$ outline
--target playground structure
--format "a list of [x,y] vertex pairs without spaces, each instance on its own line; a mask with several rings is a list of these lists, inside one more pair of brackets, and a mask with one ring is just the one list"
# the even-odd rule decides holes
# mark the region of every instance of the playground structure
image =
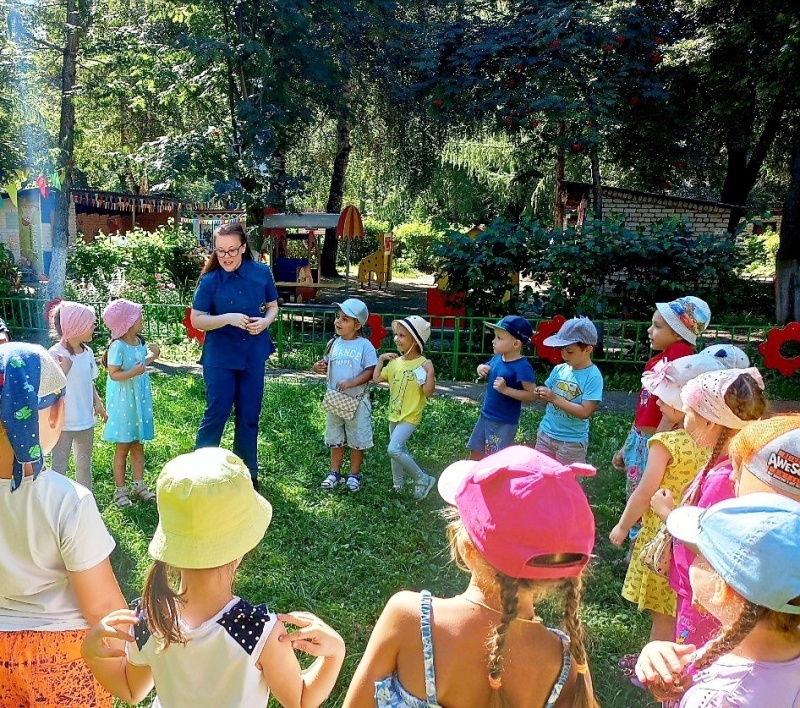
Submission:
[[[340,288],[340,283],[322,282],[320,275],[321,256],[319,238],[327,230],[335,230],[336,239],[346,241],[347,271],[350,265],[350,240],[364,237],[362,218],[353,205],[345,207],[341,214],[313,212],[296,214],[280,214],[269,208],[264,210],[263,232],[267,240],[267,258],[274,275],[280,299],[302,303],[316,300],[318,290],[322,288]],[[292,257],[289,252],[291,242],[302,241],[305,248],[305,257]],[[349,276],[345,275],[345,299],[348,295]]]
[[379,249],[362,259],[359,264],[358,275],[359,286],[369,288],[374,281],[380,290],[385,286],[388,290],[388,285],[392,278],[392,273],[394,238],[392,232],[378,234]]

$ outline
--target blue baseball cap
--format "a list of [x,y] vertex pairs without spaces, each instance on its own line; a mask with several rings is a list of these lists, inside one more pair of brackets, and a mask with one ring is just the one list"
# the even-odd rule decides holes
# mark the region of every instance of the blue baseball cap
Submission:
[[704,557],[726,583],[749,601],[778,612],[800,615],[800,604],[789,604],[800,597],[800,503],[787,497],[772,493],[753,493],[721,502],[707,509],[689,506],[676,508],[667,518],[667,529],[673,536]]
[[504,317],[496,323],[484,322],[485,326],[492,329],[500,329],[507,332],[524,344],[529,343],[533,333],[533,329],[531,325],[525,318],[515,315],[510,315]]

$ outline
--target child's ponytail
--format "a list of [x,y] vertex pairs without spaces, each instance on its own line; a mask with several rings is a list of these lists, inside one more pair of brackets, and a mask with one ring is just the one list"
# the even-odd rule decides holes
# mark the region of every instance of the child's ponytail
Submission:
[[585,635],[581,622],[579,613],[582,591],[582,577],[567,579],[565,589],[565,629],[570,638],[570,650],[575,662],[578,675],[574,700],[573,704],[574,708],[600,708],[594,696],[593,690],[588,677],[588,660],[584,642]]
[[184,638],[180,630],[178,605],[182,602],[180,595],[175,592],[170,582],[169,573],[170,569],[168,565],[156,559],[148,572],[145,580],[142,597],[142,607],[150,632],[159,638],[161,645],[158,651],[163,651],[172,643],[184,643]]

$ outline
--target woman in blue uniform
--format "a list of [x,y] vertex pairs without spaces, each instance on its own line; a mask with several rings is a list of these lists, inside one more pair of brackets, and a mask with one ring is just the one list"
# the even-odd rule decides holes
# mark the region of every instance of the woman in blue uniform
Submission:
[[241,457],[250,471],[254,486],[258,487],[257,437],[264,387],[265,362],[275,349],[267,329],[278,315],[278,296],[270,269],[254,259],[243,228],[238,222],[217,227],[214,236],[214,249],[202,272],[193,300],[191,324],[206,333],[201,360],[206,388],[206,409],[196,437],[195,448],[219,446],[224,427],[232,409],[235,410],[233,452]]

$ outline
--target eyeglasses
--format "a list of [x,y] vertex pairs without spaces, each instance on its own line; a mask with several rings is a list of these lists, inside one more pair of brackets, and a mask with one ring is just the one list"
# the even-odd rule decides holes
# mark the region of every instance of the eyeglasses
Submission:
[[215,249],[218,258],[229,257],[233,257],[239,254],[244,244],[240,244],[239,246],[233,249],[226,250],[220,249]]

